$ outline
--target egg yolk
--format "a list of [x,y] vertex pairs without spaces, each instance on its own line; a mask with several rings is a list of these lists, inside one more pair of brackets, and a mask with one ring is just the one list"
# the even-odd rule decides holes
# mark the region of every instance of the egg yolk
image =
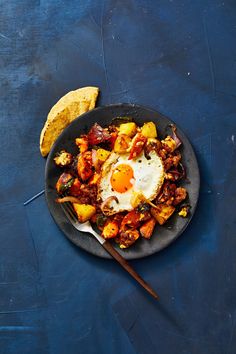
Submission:
[[133,185],[132,181],[130,181],[134,178],[133,169],[128,165],[124,164],[120,164],[115,168],[113,172],[110,180],[112,188],[117,192],[122,193],[124,193],[130,189]]

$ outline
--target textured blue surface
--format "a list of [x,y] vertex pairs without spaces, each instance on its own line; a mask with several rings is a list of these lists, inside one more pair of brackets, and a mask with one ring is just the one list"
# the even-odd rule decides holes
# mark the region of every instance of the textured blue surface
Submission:
[[[236,350],[236,276],[235,191],[236,169],[235,165],[236,127],[236,1],[176,1],[133,1],[55,1],[37,0],[3,1],[1,2],[0,41],[0,121],[1,161],[0,174],[1,192],[0,303],[0,354],[87,354],[108,353],[147,354],[151,353],[170,354],[234,354]],[[98,85],[101,90],[99,104],[123,102],[135,102],[157,109],[180,125],[193,143],[200,164],[202,181],[199,205],[194,219],[184,234],[166,250],[147,259],[131,262],[136,268],[158,291],[161,297],[161,304],[156,304],[113,262],[96,258],[71,245],[56,226],[50,216],[43,195],[25,207],[22,203],[43,188],[45,160],[40,157],[38,147],[39,135],[48,111],[54,102],[67,91],[87,85]]]

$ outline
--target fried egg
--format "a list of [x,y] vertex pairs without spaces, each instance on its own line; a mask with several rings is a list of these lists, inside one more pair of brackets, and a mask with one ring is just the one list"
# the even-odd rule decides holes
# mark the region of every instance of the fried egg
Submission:
[[100,182],[98,188],[98,195],[103,202],[110,197],[116,197],[109,203],[109,214],[111,215],[123,211],[129,211],[133,209],[131,202],[134,193],[141,193],[147,200],[152,201],[156,197],[159,192],[164,180],[164,167],[161,159],[153,150],[150,154],[150,159],[147,159],[143,152],[140,156],[133,160],[128,160],[129,154],[123,154],[121,155],[113,152],[106,161],[103,166],[102,169]]

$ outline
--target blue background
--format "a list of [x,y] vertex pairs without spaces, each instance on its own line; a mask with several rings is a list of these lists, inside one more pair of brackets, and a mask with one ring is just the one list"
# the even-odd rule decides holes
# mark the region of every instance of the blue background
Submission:
[[[0,354],[47,354],[86,354],[109,353],[146,354],[153,353],[168,354],[236,354],[236,276],[235,189],[236,167],[235,161],[236,127],[236,5],[234,0],[216,1],[167,0],[157,1],[128,0],[89,1],[3,0],[1,4],[0,35],[0,119],[1,163],[0,172],[1,194],[0,216],[1,224],[0,269]],[[202,183],[198,208],[190,226],[178,240],[164,251],[145,259],[131,262],[137,270],[161,295],[160,305],[152,300],[115,262],[96,258],[73,246],[58,229],[51,218],[43,195],[24,207],[23,202],[43,189],[45,160],[39,154],[39,134],[51,106],[68,91],[87,85],[97,85],[101,90],[99,105],[122,102],[139,103],[158,110],[172,119],[184,130],[194,146],[200,166]]]

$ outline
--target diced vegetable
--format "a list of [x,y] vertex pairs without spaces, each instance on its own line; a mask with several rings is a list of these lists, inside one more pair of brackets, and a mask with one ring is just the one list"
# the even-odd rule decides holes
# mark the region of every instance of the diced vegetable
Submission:
[[180,139],[176,133],[177,129],[175,125],[172,124],[171,126],[172,132],[172,138],[175,140],[176,144],[176,148],[178,148],[182,143],[181,139]]
[[131,140],[132,139],[128,136],[123,134],[119,134],[117,138],[114,145],[114,152],[122,154],[127,152],[127,150],[129,147]]
[[93,149],[92,149],[91,153],[92,159],[92,164],[95,170],[96,171],[100,171],[101,165],[101,161],[98,160],[97,155],[97,150]]
[[81,184],[78,178],[75,178],[72,185],[71,184],[70,190],[71,191],[69,191],[72,196],[78,196],[80,194],[80,190]]
[[140,133],[137,133],[133,139],[131,145],[130,154],[128,159],[130,160],[135,158],[140,155],[142,151],[147,140],[147,138]]
[[114,145],[118,135],[118,133],[119,132],[115,131],[110,133],[110,137],[108,141],[107,142],[109,143],[109,147],[113,150],[114,149]]
[[121,223],[124,217],[125,216],[121,213],[118,213],[113,215],[113,219],[111,219],[117,223],[119,228],[120,228]]
[[141,236],[147,239],[151,239],[150,238],[152,234],[156,223],[156,220],[153,216],[152,218],[145,222],[140,228],[140,232]]
[[129,212],[128,212],[123,219],[121,223],[121,229],[124,230],[126,226],[133,228],[137,228],[139,226],[140,222],[140,214],[137,210],[133,210]]
[[155,123],[151,122],[147,122],[146,124],[145,122],[141,129],[141,131],[142,135],[146,137],[147,138],[156,138],[157,136],[157,132]]
[[96,152],[97,152],[97,156],[98,160],[102,161],[100,162],[105,162],[108,157],[109,157],[110,153],[110,152],[104,149],[99,148]]
[[58,180],[56,184],[56,189],[59,194],[63,193],[70,188],[73,183],[74,179],[72,175],[68,173],[62,173]]
[[72,163],[73,158],[72,154],[69,153],[64,150],[60,151],[55,157],[54,160],[56,164],[57,165],[61,167],[62,167],[66,166]]
[[102,164],[103,164],[110,154],[110,152],[104,149],[96,149],[98,150],[92,149],[92,164],[95,169],[95,171],[99,172],[101,169]]
[[106,239],[108,239],[116,237],[119,231],[118,224],[114,221],[112,221],[108,220],[105,224],[104,228],[103,229],[102,236]]
[[161,142],[163,147],[166,151],[170,153],[174,151],[176,148],[176,143],[174,139],[172,137],[168,136],[163,140]]
[[98,182],[100,178],[100,174],[96,172],[94,174],[90,179],[88,183],[90,185],[96,185]]
[[129,247],[138,239],[140,235],[138,230],[137,230],[129,229],[131,230],[127,230],[122,232],[121,231],[117,238],[117,242],[118,242],[121,249],[124,249]]
[[123,230],[127,229],[127,227],[136,229],[140,224],[143,221],[149,220],[151,216],[149,211],[150,209],[149,205],[146,204],[140,204],[138,208],[131,211],[126,214],[123,219],[121,223],[121,230]]
[[151,208],[151,213],[160,225],[163,225],[169,218],[173,213],[175,211],[175,207],[171,205],[162,204],[158,204],[157,207],[158,208]]
[[176,205],[180,203],[184,200],[185,200],[187,196],[187,192],[185,188],[181,187],[177,187],[179,188],[176,188],[175,193],[173,205]]
[[102,212],[106,215],[111,215],[113,214],[113,210],[111,205],[110,205],[112,201],[115,201],[117,203],[119,202],[117,197],[115,196],[111,196],[109,197],[105,200],[102,203],[100,207]]
[[90,145],[96,145],[103,142],[108,140],[110,139],[110,135],[108,131],[107,130],[102,128],[101,126],[96,123],[95,123],[91,129],[90,130],[88,134],[88,141]]
[[76,144],[79,148],[81,153],[82,153],[88,150],[88,139],[87,137],[84,137],[80,138],[76,138],[75,142]]
[[[172,167],[177,167],[181,159],[181,155],[180,153],[176,151],[175,154],[176,155],[172,155],[168,157],[164,160],[164,165],[165,171],[167,171]],[[163,150],[165,150],[164,148]]]
[[165,178],[166,180],[170,180],[175,182],[181,179],[186,177],[186,172],[184,166],[183,167],[182,163],[179,163],[177,167],[172,168],[165,173]]
[[81,204],[73,203],[73,206],[78,218],[79,222],[82,223],[86,222],[87,221],[96,213],[96,209],[94,206],[87,204]]
[[159,153],[160,147],[161,149],[161,144],[160,140],[153,138],[149,138],[148,137],[147,142],[145,146],[145,156],[148,158],[151,151],[156,151],[154,152]]
[[80,178],[84,181],[85,181],[92,176],[93,172],[92,167],[92,155],[91,151],[87,151],[85,152],[80,154],[78,158],[77,167],[77,171]]
[[177,188],[175,184],[174,183],[170,183],[170,181],[165,181],[164,185],[162,187],[161,193],[158,195],[157,200],[158,203],[163,204],[161,203],[168,204],[172,204],[173,200],[174,200],[175,192],[176,188]]
[[119,130],[119,134],[124,134],[130,136],[128,137],[133,137],[136,133],[137,127],[135,123],[133,122],[129,122],[131,123],[124,123],[120,125]]

